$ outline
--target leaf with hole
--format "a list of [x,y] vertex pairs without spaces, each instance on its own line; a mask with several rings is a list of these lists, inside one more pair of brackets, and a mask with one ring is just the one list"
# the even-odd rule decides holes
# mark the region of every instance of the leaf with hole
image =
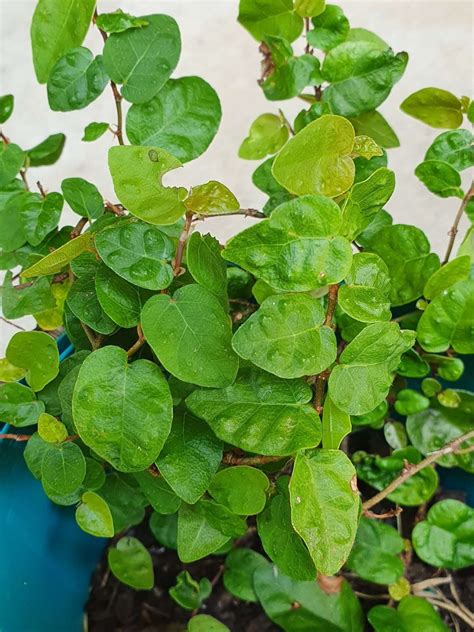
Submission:
[[27,370],[26,381],[31,388],[35,391],[39,391],[43,389],[45,385],[52,381],[58,373],[59,369],[59,355],[57,346],[55,340],[46,333],[33,331],[34,332],[19,332],[13,335],[8,344],[6,351],[6,356],[9,362],[16,366]]

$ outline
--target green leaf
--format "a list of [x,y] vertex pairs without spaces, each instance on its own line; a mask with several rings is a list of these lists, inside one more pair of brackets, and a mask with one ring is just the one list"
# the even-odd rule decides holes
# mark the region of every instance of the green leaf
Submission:
[[95,237],[95,245],[102,260],[110,269],[130,283],[149,290],[156,290],[168,287],[173,279],[173,273],[170,262],[174,254],[174,245],[170,238],[163,232],[154,226],[132,219],[125,219],[98,232]]
[[403,574],[404,567],[399,555],[404,549],[404,541],[395,528],[378,520],[372,520],[362,517],[360,521],[354,546],[346,564],[349,569],[357,574],[361,578],[372,583],[389,585],[398,581]]
[[322,68],[323,77],[331,84],[324,90],[323,99],[329,104],[333,112],[342,116],[355,117],[375,109],[387,98],[393,87],[401,78],[405,70],[408,60],[408,56],[406,52],[395,53],[390,49],[383,50],[375,48],[370,42],[356,41],[351,41],[343,43],[328,52]]
[[238,360],[231,347],[231,332],[229,319],[218,298],[202,286],[191,284],[178,289],[173,296],[162,294],[154,296],[148,300],[142,311],[142,326],[146,340],[165,368],[173,375],[183,381],[202,386],[215,387],[225,387],[233,382],[238,368]]
[[434,298],[423,313],[418,324],[417,337],[421,345],[426,351],[435,352],[446,351],[451,347],[459,353],[467,354],[474,353],[474,342],[472,334],[474,323],[474,279],[459,281]]
[[68,178],[62,181],[61,188],[65,199],[74,212],[84,217],[91,219],[97,219],[104,211],[104,204],[102,196],[95,185],[81,178]]
[[415,174],[432,193],[444,198],[452,196],[462,198],[464,194],[461,188],[461,177],[458,171],[453,167],[447,163],[437,160],[426,160],[417,166],[415,170]]
[[189,610],[195,610],[200,608],[202,604],[210,595],[212,591],[212,583],[206,578],[201,578],[199,582],[195,581],[187,571],[182,571],[176,576],[177,583],[169,589],[169,595],[175,602],[183,608]]
[[[444,407],[435,399],[431,400],[430,408],[409,416],[406,426],[410,441],[424,456],[439,449],[451,441],[472,429],[472,417],[474,409],[474,395],[466,391],[456,391],[460,398],[459,405],[455,408]],[[457,466],[469,472],[474,473],[474,453],[461,455],[447,454],[438,459],[437,463],[444,467],[453,467]],[[464,445],[468,446],[474,443],[471,439]]]
[[0,360],[0,382],[11,383],[16,382],[24,378],[28,370],[21,368],[17,367],[10,363],[5,357]]
[[74,492],[81,484],[85,478],[86,470],[86,463],[82,452],[78,445],[71,442],[67,442],[46,452],[42,461],[41,470],[41,478],[45,489],[51,489],[53,493],[62,494],[68,494]]
[[221,105],[217,94],[209,84],[199,77],[184,77],[174,80],[170,78],[154,98],[145,103],[132,105],[127,114],[126,127],[128,139],[135,145],[158,147],[167,151],[183,163],[193,160],[206,151],[217,132],[221,118]]
[[115,11],[110,13],[104,13],[97,16],[96,20],[96,24],[99,29],[108,33],[119,33],[129,29],[140,28],[149,24],[149,21],[145,19],[136,17],[124,12],[120,8]]
[[291,42],[297,39],[300,35],[303,29],[303,19],[293,11],[293,0],[251,0],[240,0],[238,20],[241,25],[259,42],[266,39],[267,36],[274,36],[281,37]]
[[412,540],[415,551],[419,558],[426,563],[439,568],[458,569],[474,565],[474,509],[457,500],[447,499],[434,504],[429,510],[426,519],[416,524],[412,534]]
[[36,194],[29,194],[25,199],[25,203],[20,210],[21,221],[23,225],[23,231],[29,243],[33,246],[38,246],[58,225],[63,207],[63,198],[61,194],[53,192],[48,194],[44,197]]
[[[34,432],[26,443],[26,446],[24,452],[24,458],[28,468],[35,478],[39,480],[41,479],[41,469],[44,456],[48,451],[56,449],[55,447],[41,439],[38,433]],[[0,387],[0,394],[2,389],[5,387]],[[1,400],[1,394],[0,396],[0,402]]]
[[188,625],[187,632],[230,632],[229,628],[217,620],[213,617],[209,615],[204,615],[200,614],[200,615],[195,616],[190,620]]
[[187,563],[203,558],[219,549],[231,538],[241,536],[246,530],[246,525],[243,519],[231,513],[228,509],[209,500],[199,500],[195,505],[182,504],[178,514],[178,527],[177,544],[178,556],[182,562]]
[[71,261],[83,253],[91,250],[93,236],[89,233],[85,233],[69,241],[44,257],[39,261],[35,263],[22,272],[22,276],[26,278],[55,274],[62,271]]
[[269,563],[262,555],[251,549],[241,548],[233,549],[226,557],[225,564],[225,569],[223,577],[223,582],[226,590],[239,599],[248,602],[257,602],[258,600],[253,587],[253,576],[256,570],[267,567]]
[[288,99],[299,95],[307,85],[319,85],[323,82],[320,71],[320,61],[315,57],[309,54],[305,54],[299,57],[294,56],[292,47],[284,38],[266,36],[265,43],[272,61],[271,72],[260,84],[267,99],[272,101]]
[[105,132],[109,130],[109,123],[103,122],[92,122],[85,127],[83,136],[81,140],[87,142],[91,142],[96,140],[102,136]]
[[114,146],[109,151],[109,169],[112,176],[115,191],[120,201],[129,211],[133,215],[151,224],[166,225],[175,223],[186,211],[183,201],[186,195],[186,189],[179,187],[163,187],[161,181],[164,174],[182,165],[175,157],[163,150],[147,147],[125,146]]
[[473,134],[468,130],[462,129],[460,130],[448,131],[441,134],[435,139],[428,149],[425,156],[425,161],[435,160],[444,162],[449,164],[457,170],[461,171],[474,165],[474,155]]
[[415,333],[409,330],[400,330],[398,323],[384,322],[371,324],[362,330],[345,348],[339,358],[339,364],[334,367],[329,378],[329,390],[331,398],[338,408],[352,415],[360,415],[371,411],[386,398],[393,380],[393,373],[399,365],[402,354],[414,345]]
[[338,300],[341,307],[350,317],[362,322],[373,322],[390,320],[391,316],[389,295],[390,291],[390,281],[388,268],[379,256],[368,253],[359,253],[354,256],[352,266],[343,286],[339,288]]
[[459,99],[449,91],[432,87],[419,90],[407,97],[400,106],[403,112],[417,119],[434,128],[454,129],[459,127],[462,123],[463,119],[462,110],[462,105]]
[[295,0],[295,10],[297,14],[303,17],[312,17],[321,14],[325,9],[325,0]]
[[328,395],[325,400],[323,409],[322,424],[322,448],[337,450],[345,436],[351,432],[351,420],[349,415],[337,408]]
[[209,494],[213,497],[216,502],[225,506],[234,513],[240,515],[251,515],[258,514],[264,509],[266,501],[266,492],[270,484],[266,475],[261,471],[252,467],[243,465],[222,469],[215,474],[208,488]]
[[372,110],[351,118],[350,119],[357,135],[366,135],[373,139],[377,144],[386,149],[399,147],[400,143],[396,134],[380,112],[376,110]]
[[12,272],[8,271],[3,282],[2,299],[2,311],[5,318],[10,319],[16,319],[26,315],[30,315],[44,310],[53,308],[55,304],[51,291],[50,282],[45,278],[41,278],[34,281],[32,285],[17,290],[12,283]]
[[[408,415],[416,413],[429,408],[429,400],[417,391],[410,389],[402,389],[397,392],[397,398],[394,405],[395,410],[401,415]],[[400,448],[405,446],[396,446]]]
[[188,196],[184,201],[185,206],[189,211],[199,215],[216,215],[229,213],[239,209],[240,205],[237,199],[231,191],[224,185],[217,181],[212,180],[204,184],[192,187]]
[[178,515],[177,513],[169,515],[161,515],[153,511],[149,523],[150,529],[157,541],[163,546],[170,549],[177,550],[177,523]]
[[186,251],[186,262],[188,271],[197,283],[206,288],[215,295],[220,298],[226,300],[227,278],[226,272],[227,268],[226,264],[221,255],[221,248],[218,240],[211,236],[210,234],[202,235],[196,232],[191,235],[187,242]]
[[374,47],[380,49],[384,50],[389,48],[389,45],[377,35],[371,31],[364,28],[351,28],[347,36],[347,41],[362,41],[371,43]]
[[36,167],[54,164],[60,157],[62,153],[66,139],[65,134],[60,133],[49,136],[43,141],[34,147],[28,150],[27,153],[30,167]]
[[342,214],[339,208],[333,201],[321,196],[306,196],[281,204],[268,219],[260,222],[243,231],[228,242],[223,252],[224,258],[244,268],[276,289],[287,291],[303,292],[339,282],[345,277],[351,265],[352,253],[349,241],[338,235],[341,229]]
[[162,476],[156,476],[146,471],[135,473],[135,477],[139,484],[141,490],[155,511],[161,514],[174,514],[179,508],[181,504],[181,499],[175,493]]
[[403,305],[416,300],[422,295],[425,283],[440,266],[438,254],[430,253],[430,244],[424,233],[419,229],[413,226],[400,224],[393,226],[388,226],[376,232],[377,238],[371,241],[368,249],[377,254],[383,259],[389,269],[391,280],[391,292],[390,299],[392,305]]
[[290,577],[297,580],[314,580],[316,576],[316,570],[308,550],[299,535],[295,532],[291,520],[291,512],[288,488],[288,476],[278,478],[277,485],[278,493],[270,499],[264,511],[257,516],[257,530],[264,549],[266,553],[279,569]]
[[95,7],[95,0],[39,0],[36,6],[31,25],[31,37],[34,65],[37,79],[41,83],[46,83],[55,64],[62,56],[70,50],[81,45],[86,35],[90,25]]
[[376,632],[411,632],[414,630],[422,628],[431,632],[449,632],[448,628],[432,605],[426,600],[420,597],[412,596],[406,596],[400,602],[397,610],[386,606],[376,606],[371,609],[368,614],[368,619]]
[[67,296],[66,303],[68,307],[79,320],[96,332],[106,335],[112,334],[117,328],[115,323],[104,311],[98,299],[95,287],[95,276],[84,276],[75,280]]
[[205,424],[185,410],[177,410],[175,412],[170,434],[156,462],[158,468],[163,477],[176,494],[186,502],[192,504],[196,503],[206,490],[218,468],[222,458],[222,444]]
[[49,105],[51,110],[64,112],[82,109],[91,103],[101,95],[109,80],[103,66],[102,56],[95,57],[91,51],[84,47],[78,47],[67,52],[54,66],[49,76],[47,87]]
[[380,429],[384,424],[384,419],[388,412],[388,404],[386,400],[383,400],[380,404],[371,411],[367,413],[360,415],[355,415],[351,417],[352,424],[355,426],[370,426],[375,429]]
[[464,363],[460,358],[443,356],[439,355],[425,354],[424,359],[435,367],[438,376],[444,380],[451,381],[458,381],[463,374],[464,370]]
[[459,281],[466,279],[469,275],[470,265],[470,258],[465,255],[456,258],[445,264],[435,272],[427,281],[424,287],[423,294],[429,301],[434,299]]
[[327,52],[346,40],[350,27],[348,20],[339,6],[328,4],[323,12],[312,19],[313,29],[308,32],[307,36],[307,40],[310,45]]
[[66,426],[53,416],[47,413],[41,413],[38,419],[38,433],[43,440],[49,443],[60,443],[64,441],[68,435]]
[[321,449],[309,454],[298,452],[289,486],[292,524],[307,546],[318,571],[324,575],[334,575],[341,567],[349,555],[356,535],[360,502],[357,487],[356,471],[348,458],[342,451]]
[[95,277],[95,288],[97,299],[102,309],[110,319],[121,327],[128,328],[134,327],[139,323],[142,303],[139,289],[116,274],[105,265],[101,264],[98,268]]
[[359,602],[347,581],[343,579],[339,591],[329,594],[322,589],[316,581],[294,581],[282,574],[277,567],[267,567],[256,570],[254,577],[254,587],[258,598],[268,617],[286,632],[364,632],[364,616]]
[[44,412],[44,403],[36,400],[35,395],[31,389],[20,384],[14,383],[0,385],[0,420],[5,423],[18,427],[23,427],[36,424],[40,415]]
[[249,134],[242,143],[239,149],[239,157],[248,160],[257,160],[263,158],[269,154],[274,154],[279,151],[288,139],[289,135],[288,127],[284,123],[280,117],[274,114],[267,113],[259,116],[252,124],[250,128]]
[[[14,256],[13,252],[23,246],[27,241],[22,221],[21,212],[25,204],[30,198],[31,194],[25,191],[16,191],[4,197],[3,203],[0,207],[0,243],[3,253],[10,253]],[[7,267],[15,267],[18,263],[17,259],[7,263]]]
[[373,139],[366,135],[357,135],[354,140],[353,153],[368,160],[375,156],[383,156],[383,151]]
[[13,143],[6,143],[2,142],[0,145],[0,188],[3,188],[13,180],[19,172],[23,165],[26,157],[25,152],[17,145]]
[[353,127],[349,121],[339,116],[325,115],[308,125],[300,132],[295,137],[291,138],[275,159],[272,171],[276,180],[289,191],[298,195],[311,194],[320,194],[329,197],[336,197],[347,191],[353,183],[355,170],[353,161],[351,157],[355,135]]
[[77,523],[82,530],[96,537],[113,537],[114,533],[113,518],[109,507],[105,501],[97,494],[92,491],[87,491],[82,495],[81,504],[76,508],[75,516]]
[[142,17],[149,24],[140,28],[129,29],[123,32],[112,33],[105,44],[103,54],[104,67],[111,80],[118,84],[122,84],[122,95],[128,101],[134,103],[144,103],[151,100],[162,88],[176,67],[178,62],[181,50],[181,40],[178,25],[171,16],[156,14]]
[[10,340],[6,350],[6,357],[11,364],[27,370],[26,379],[29,386],[35,391],[39,391],[43,389],[45,385],[52,381],[58,373],[59,369],[59,355],[57,346],[55,340],[46,333],[33,331],[35,332],[17,332]]
[[115,547],[110,547],[108,551],[108,561],[110,569],[114,575],[118,579],[123,583],[137,590],[149,590],[153,588],[154,580],[153,562],[150,554],[140,541],[133,537],[123,537],[117,543]]
[[241,370],[234,384],[224,389],[196,390],[186,399],[186,404],[193,413],[206,421],[220,439],[241,449],[266,455],[289,455],[302,448],[316,447],[321,440],[321,429],[318,415],[310,404],[312,393],[310,387],[302,380],[282,380],[259,370],[247,368]]
[[264,301],[259,309],[247,319],[234,335],[232,345],[235,351],[243,358],[250,361],[258,367],[282,378],[293,378],[317,374],[323,371],[335,361],[337,344],[335,334],[330,327],[323,325],[325,318],[325,311],[320,300],[301,294],[284,294],[271,296]]
[[108,505],[112,514],[115,534],[118,534],[124,530],[139,524],[143,521],[145,514],[145,508],[148,503],[145,497],[137,486],[136,481],[129,476],[112,473],[107,476],[105,484],[96,492],[103,498]]
[[424,394],[425,395],[430,398],[434,396],[442,390],[442,385],[439,381],[434,378],[429,378],[429,377],[422,380],[421,387]]
[[142,470],[154,462],[161,450],[170,431],[172,416],[172,401],[167,383],[158,367],[148,360],[138,360],[128,365],[126,352],[119,347],[107,346],[92,353],[86,358],[80,369],[73,396],[73,411],[74,421],[82,440],[100,456],[109,462],[119,471],[130,472]]
[[8,94],[0,97],[0,124],[4,124],[10,117],[13,111],[14,105],[14,95]]

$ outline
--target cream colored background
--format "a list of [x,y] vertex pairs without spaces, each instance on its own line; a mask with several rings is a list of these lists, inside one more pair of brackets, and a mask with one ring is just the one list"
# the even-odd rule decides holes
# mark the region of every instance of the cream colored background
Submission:
[[[415,177],[413,171],[438,132],[404,115],[398,106],[406,96],[420,87],[435,86],[450,90],[457,95],[472,95],[473,50],[472,46],[473,4],[468,1],[341,0],[338,4],[343,7],[353,27],[361,26],[375,31],[396,50],[406,50],[411,55],[407,71],[380,109],[396,130],[401,141],[401,148],[389,151],[389,166],[396,171],[397,189],[387,207],[397,222],[414,223],[426,231],[434,250],[440,253],[444,250],[448,231],[458,203],[454,198],[444,200],[431,195]],[[298,100],[268,103],[256,82],[259,72],[260,57],[257,44],[237,22],[238,2],[233,0],[98,0],[99,12],[112,11],[119,7],[137,15],[155,12],[167,13],[177,18],[182,34],[183,52],[174,77],[197,74],[211,83],[221,97],[223,117],[219,133],[209,149],[203,156],[168,176],[165,183],[187,186],[217,179],[229,186],[240,200],[242,207],[259,207],[266,198],[251,184],[251,175],[258,163],[238,159],[236,150],[255,117],[264,112],[276,112],[280,106],[291,120],[302,106]],[[63,155],[57,165],[30,170],[29,178],[32,183],[39,178],[48,190],[57,190],[63,178],[79,175],[94,182],[108,199],[115,199],[106,164],[107,149],[112,141],[110,133],[95,143],[81,143],[84,126],[91,121],[115,121],[115,110],[111,92],[108,87],[98,100],[86,109],[68,113],[56,113],[49,110],[45,86],[38,85],[34,75],[29,42],[29,25],[36,2],[29,0],[0,0],[0,94],[14,93],[16,102],[15,113],[5,126],[5,133],[15,142],[28,149],[54,132],[66,132],[67,140]],[[210,230],[222,241],[254,220],[242,218],[222,218],[206,222],[205,230]],[[84,44],[99,53],[102,43],[99,33],[92,28]],[[1,322],[0,354],[15,330]],[[78,217],[72,213],[65,215],[66,222],[75,223]],[[28,326],[30,320],[22,319],[22,324]]]

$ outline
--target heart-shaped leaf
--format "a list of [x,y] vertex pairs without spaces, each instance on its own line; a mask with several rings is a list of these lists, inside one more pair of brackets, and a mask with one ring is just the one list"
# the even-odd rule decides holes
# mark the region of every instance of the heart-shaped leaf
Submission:
[[259,514],[265,506],[266,498],[266,492],[269,486],[269,481],[266,475],[261,471],[252,467],[243,465],[223,469],[215,474],[208,488],[209,494],[220,504],[224,505],[231,511],[239,515],[250,515]]
[[248,136],[244,140],[239,149],[239,157],[244,159],[253,160],[257,160],[263,158],[269,154],[273,154],[280,150],[287,140],[289,136],[289,132],[287,127],[279,116],[272,114],[262,114],[251,125]]
[[27,370],[26,380],[29,385],[35,391],[40,391],[50,382],[55,378],[59,371],[59,355],[57,346],[54,339],[46,333],[40,332],[17,332],[11,339],[6,350],[6,356],[9,362],[16,366]]
[[108,505],[99,495],[91,491],[87,491],[82,495],[81,504],[76,508],[75,516],[77,523],[82,530],[96,537],[113,537],[114,531],[113,519]]
[[154,575],[152,559],[150,554],[140,541],[133,537],[124,537],[119,540],[115,547],[110,547],[108,551],[108,562],[111,571],[121,582],[138,590],[150,590],[154,584]]

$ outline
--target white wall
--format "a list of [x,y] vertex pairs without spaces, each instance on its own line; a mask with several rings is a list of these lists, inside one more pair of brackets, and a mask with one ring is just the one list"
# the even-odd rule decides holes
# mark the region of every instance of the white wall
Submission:
[[[397,174],[397,189],[387,207],[397,222],[414,223],[426,231],[435,251],[442,253],[458,202],[453,198],[444,200],[431,195],[413,174],[414,167],[423,159],[426,149],[438,132],[404,115],[398,106],[406,96],[420,87],[435,86],[445,88],[458,95],[472,95],[473,51],[472,47],[473,5],[469,0],[342,0],[336,4],[342,5],[353,27],[361,26],[373,30],[397,50],[406,50],[411,55],[407,71],[380,109],[396,130],[401,141],[401,149],[390,150],[389,165]],[[221,98],[223,117],[218,136],[205,154],[182,169],[169,175],[165,182],[187,186],[217,179],[229,186],[240,200],[242,207],[258,207],[266,197],[251,184],[251,175],[258,163],[238,159],[237,150],[253,119],[262,112],[275,112],[280,106],[291,119],[302,106],[296,101],[268,103],[256,82],[259,72],[260,57],[257,44],[236,21],[238,2],[233,0],[98,0],[99,12],[112,11],[119,7],[136,15],[157,12],[172,14],[180,25],[183,42],[182,56],[174,77],[199,74],[214,86]],[[81,176],[94,182],[106,198],[115,199],[106,164],[107,149],[111,142],[110,134],[94,143],[81,143],[83,128],[91,121],[115,121],[115,107],[108,87],[97,101],[84,110],[67,113],[50,112],[48,106],[45,86],[38,85],[34,75],[29,42],[29,25],[35,4],[33,0],[0,0],[0,94],[14,93],[16,101],[16,111],[5,127],[5,133],[24,148],[32,147],[51,133],[65,132],[68,140],[63,154],[56,166],[31,169],[31,182],[39,178],[47,189],[56,191],[65,177]],[[222,218],[206,221],[206,227],[223,241],[252,220],[243,218]],[[99,53],[102,43],[99,33],[92,28],[84,44]],[[2,323],[0,352],[13,331]],[[76,222],[78,217],[71,213],[68,222]]]

